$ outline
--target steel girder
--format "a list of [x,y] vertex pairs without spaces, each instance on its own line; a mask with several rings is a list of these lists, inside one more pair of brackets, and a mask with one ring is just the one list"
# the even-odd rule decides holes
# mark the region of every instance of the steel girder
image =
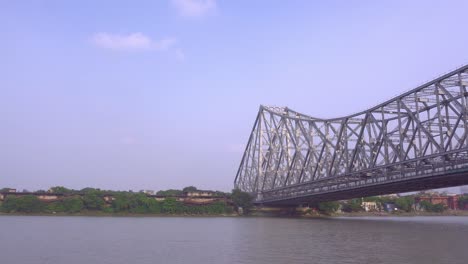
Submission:
[[341,118],[321,119],[299,113],[285,107],[260,106],[255,122],[234,182],[235,187],[255,195],[257,202],[269,202],[302,197],[311,197],[315,195],[410,179],[446,173],[468,167],[468,146],[467,142],[468,128],[467,110],[468,106],[468,64],[408,92],[365,111]]

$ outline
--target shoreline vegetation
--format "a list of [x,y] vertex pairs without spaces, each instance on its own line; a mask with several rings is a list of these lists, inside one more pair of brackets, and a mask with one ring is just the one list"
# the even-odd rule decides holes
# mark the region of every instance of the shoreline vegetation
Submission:
[[49,188],[49,191],[24,192],[17,192],[13,189],[9,188],[0,189],[0,213],[5,214],[38,215],[90,215],[99,216],[158,215],[179,215],[208,216],[215,215],[220,216],[237,214],[239,208],[246,208],[247,211],[252,205],[252,200],[249,194],[234,189],[231,193],[214,191],[199,190],[192,186],[187,187],[182,190],[165,190],[154,193],[123,191],[113,191],[88,188],[80,190],[70,189],[60,186]]
[[256,217],[289,218],[312,219],[319,218],[366,217],[384,218],[387,217],[414,217],[451,216],[455,216],[468,217],[468,211],[462,210],[449,210],[442,212],[409,212],[392,213],[382,212],[365,212],[343,213],[338,213],[326,214],[318,212],[305,214],[296,212],[280,213],[267,213],[259,211],[258,212],[254,207],[249,214],[242,215],[234,211],[229,214],[224,213],[218,214],[188,214],[138,213],[114,213],[90,211],[85,211],[77,213],[37,213],[15,212],[0,212],[0,216],[39,216],[62,217],[139,217],[143,218],[148,217],[192,217],[196,218],[235,217],[245,217],[252,218]]
[[[323,202],[307,205],[303,207],[278,207],[254,206],[252,196],[235,188],[231,193],[217,191],[199,190],[192,185],[181,190],[163,190],[155,193],[124,191],[113,191],[90,188],[75,190],[57,186],[45,191],[27,192],[29,191],[18,192],[14,189],[8,188],[0,189],[0,216],[5,215],[65,216],[100,216],[123,217],[233,217],[237,216],[260,217],[284,217],[307,218],[332,217],[373,217],[416,216],[468,216],[468,210],[451,210],[443,204],[433,204],[418,198],[425,194],[402,196],[382,196],[359,198],[342,201]],[[468,203],[468,195],[459,196],[458,204],[459,208],[466,208]],[[364,204],[373,205],[370,211]],[[393,206],[391,210],[387,210],[389,205]]]
[[278,210],[273,211],[269,210],[266,211],[262,209],[259,210],[253,209],[249,216],[256,217],[274,217],[297,218],[324,218],[359,217],[373,217],[377,218],[394,217],[404,217],[447,216],[468,216],[468,211],[464,210],[447,210],[440,212],[415,211],[405,212],[395,212],[373,211],[365,212],[367,211],[349,212],[332,212],[328,213],[317,211],[307,212],[299,208],[289,209],[290,210],[285,209],[277,211]]
[[69,213],[28,213],[14,212],[10,213],[0,212],[0,216],[40,216],[63,217],[71,216],[86,217],[193,217],[197,218],[208,217],[236,217],[241,215],[236,213],[228,214],[166,214],[158,213],[160,214],[150,213],[117,213],[95,212],[91,212]]

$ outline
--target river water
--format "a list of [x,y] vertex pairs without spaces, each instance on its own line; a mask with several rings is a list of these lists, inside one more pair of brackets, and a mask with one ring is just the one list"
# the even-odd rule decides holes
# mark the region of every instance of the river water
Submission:
[[468,217],[415,217],[311,219],[216,217],[76,217],[45,216],[0,216],[0,263],[10,264],[49,263],[71,264],[106,263],[112,264],[143,263],[277,263],[283,264],[304,263],[447,263],[468,263]]

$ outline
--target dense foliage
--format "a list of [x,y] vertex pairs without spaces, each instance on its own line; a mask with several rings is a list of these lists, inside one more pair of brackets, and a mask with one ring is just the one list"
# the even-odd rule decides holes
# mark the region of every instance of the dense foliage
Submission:
[[356,212],[363,211],[363,209],[361,205],[361,199],[359,199],[355,198],[357,199],[352,199],[347,201],[347,202],[342,204],[342,211],[347,212]]
[[323,202],[319,203],[317,207],[320,212],[326,214],[330,214],[337,211],[340,205],[339,202],[333,201],[329,202]]
[[253,199],[251,195],[249,193],[245,192],[244,192],[238,189],[234,189],[232,192],[231,197],[232,201],[237,208],[242,208],[244,212],[248,212],[251,208],[253,205]]
[[2,204],[1,208],[3,212],[9,212],[13,211],[18,212],[33,213],[37,213],[43,211],[45,207],[45,204],[39,200],[36,196],[32,195],[27,195],[19,198],[15,197],[7,197]]
[[82,199],[79,197],[67,197],[61,200],[49,203],[47,205],[45,208],[45,212],[48,213],[58,212],[73,213],[77,213],[85,209],[84,203]]
[[161,190],[156,193],[156,195],[165,196],[179,196],[183,194],[183,191],[182,190],[170,189],[168,190]]
[[181,191],[186,192],[190,192],[197,191],[197,188],[193,186],[189,186],[182,189],[184,190]]
[[446,209],[445,205],[441,204],[433,204],[428,201],[421,201],[420,204],[421,208],[428,212],[442,212]]
[[56,187],[51,187],[50,190],[51,192],[56,193],[62,193],[64,194],[78,192],[72,189],[69,189],[62,186],[54,186]]
[[[175,189],[164,190],[157,192],[158,196],[148,195],[142,191],[138,192],[126,191],[116,191],[102,190],[88,187],[80,190],[69,189],[61,186],[51,187],[47,193],[56,193],[60,199],[49,201],[42,201],[35,195],[25,192],[14,195],[8,195],[0,205],[0,211],[8,213],[62,213],[99,212],[121,214],[209,214],[214,215],[232,213],[234,208],[242,208],[244,213],[248,213],[253,206],[253,199],[251,195],[238,189],[234,189],[231,193],[204,191],[216,196],[230,198],[231,204],[222,200],[208,204],[187,204],[180,201],[180,197],[182,197],[188,192],[201,191],[192,185],[179,190]],[[382,210],[385,203],[392,203],[401,211],[411,212],[414,208],[415,202],[414,195],[400,197],[378,196],[352,199],[339,202],[324,202],[316,204],[315,209],[324,214],[330,214],[337,211],[341,204],[341,210],[345,212],[358,212],[363,211],[362,202],[375,202],[378,208]],[[442,212],[448,208],[442,204],[432,204],[427,201],[420,201],[419,207],[428,212]],[[461,209],[468,205],[468,194],[459,197],[458,204]],[[8,193],[9,188],[2,188],[1,192]],[[36,194],[46,193],[46,191],[40,190]],[[158,195],[166,197],[162,198]]]
[[413,210],[414,198],[413,196],[402,196],[404,197],[399,197],[395,199],[395,204],[397,208],[404,211],[409,212]]
[[[144,214],[207,214],[212,215],[225,214],[229,214],[233,212],[232,206],[223,201],[219,201],[208,204],[199,205],[185,204],[183,202],[177,201],[175,197],[169,197],[159,201],[153,197],[141,192],[129,192],[103,191],[98,189],[86,188],[78,191],[58,186],[50,189],[54,192],[64,194],[63,198],[53,201],[48,202],[39,200],[37,196],[33,195],[16,196],[7,196],[0,206],[0,211],[8,213],[20,212],[21,213],[69,213],[92,212],[99,212],[125,214],[125,213]],[[162,192],[173,194],[175,190],[168,190]],[[192,190],[196,187],[191,186],[188,190]],[[104,200],[105,195],[108,199],[108,203]]]

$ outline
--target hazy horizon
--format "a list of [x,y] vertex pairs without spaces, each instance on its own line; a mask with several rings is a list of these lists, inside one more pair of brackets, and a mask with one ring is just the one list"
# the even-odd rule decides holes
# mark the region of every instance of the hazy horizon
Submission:
[[34,190],[57,186],[79,189],[90,187],[119,190],[157,190],[183,187],[193,185],[201,189],[230,190],[260,104],[285,106],[309,115],[326,118],[348,115],[376,105],[460,66],[468,63],[468,35],[462,33],[468,1],[447,1],[428,4],[424,1],[394,1],[389,3],[366,1],[331,1],[324,3],[309,1],[280,2],[264,1],[195,1],[167,0],[134,2],[98,1],[63,2],[57,1],[13,1],[0,3],[0,27],[3,37],[0,47],[0,54],[4,61],[0,66],[0,117],[0,187]]

